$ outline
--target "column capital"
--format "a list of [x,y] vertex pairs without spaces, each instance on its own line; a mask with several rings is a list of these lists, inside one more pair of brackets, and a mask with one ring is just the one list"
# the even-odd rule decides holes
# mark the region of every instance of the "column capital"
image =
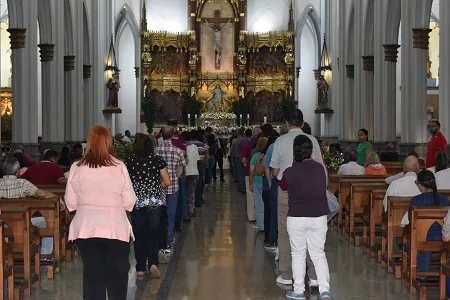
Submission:
[[87,79],[90,78],[91,78],[91,73],[92,65],[83,65],[83,78]]
[[26,28],[10,28],[6,30],[10,33],[10,39],[11,49],[18,49],[25,48]]
[[401,46],[397,44],[386,44],[384,45],[385,61],[392,62],[397,62],[398,54],[398,48]]
[[54,57],[54,49],[55,45],[53,44],[39,44],[38,47],[40,48],[40,52],[41,62],[44,62],[53,61]]
[[315,70],[313,70],[314,74],[314,76],[315,80],[319,80],[319,78],[321,74],[321,70],[319,69]]
[[69,55],[68,56],[64,56],[64,70],[65,72],[74,70],[75,68],[75,56]]
[[135,78],[138,78],[136,79],[140,78],[140,67],[134,67],[135,73]]
[[374,56],[362,56],[363,62],[363,70],[366,71],[373,72],[374,70]]
[[412,29],[413,33],[413,48],[423,49],[428,50],[429,42],[429,34],[432,30],[433,29],[425,28],[414,28]]
[[349,78],[353,79],[354,77],[354,65],[345,65],[346,69],[346,77]]

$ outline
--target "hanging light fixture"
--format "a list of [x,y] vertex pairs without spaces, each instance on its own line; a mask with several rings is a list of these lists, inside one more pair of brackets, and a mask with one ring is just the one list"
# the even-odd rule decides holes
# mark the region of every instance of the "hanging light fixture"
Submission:
[[323,71],[331,71],[331,62],[327,47],[326,40],[326,34],[324,34],[323,46],[322,49],[320,63],[320,70]]
[[105,71],[109,71],[117,73],[120,71],[117,65],[117,63],[114,45],[113,38],[113,34],[111,34],[111,40],[110,47],[107,59],[107,63],[106,66]]

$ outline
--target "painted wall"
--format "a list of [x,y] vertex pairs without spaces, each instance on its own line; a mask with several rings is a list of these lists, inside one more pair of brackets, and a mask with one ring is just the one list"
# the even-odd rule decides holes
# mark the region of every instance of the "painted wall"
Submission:
[[299,107],[303,112],[305,121],[309,123],[312,129],[312,134],[320,134],[320,129],[317,125],[317,115],[313,112],[317,107],[317,89],[316,85],[317,83],[314,78],[313,71],[316,67],[315,62],[317,61],[316,48],[313,28],[311,23],[308,19],[302,31],[300,44],[301,50],[301,63],[302,69],[298,80],[297,93],[297,98],[299,102]]
[[248,32],[257,32],[280,31],[288,29],[289,13],[289,0],[248,0],[248,7],[247,11],[248,15],[247,19],[248,23]]
[[188,14],[188,1],[184,0],[146,0],[147,6],[147,19],[149,30],[156,31],[181,32],[186,32],[188,29],[188,20],[187,22]]
[[136,96],[136,80],[134,71],[135,61],[135,47],[133,35],[130,26],[126,25],[119,44],[118,47],[118,63],[121,69],[120,76],[121,89],[119,91],[119,105],[123,112],[117,116],[117,122],[116,133],[120,133],[124,134],[124,131],[128,129],[133,134],[135,134],[136,126],[136,105],[137,101]]

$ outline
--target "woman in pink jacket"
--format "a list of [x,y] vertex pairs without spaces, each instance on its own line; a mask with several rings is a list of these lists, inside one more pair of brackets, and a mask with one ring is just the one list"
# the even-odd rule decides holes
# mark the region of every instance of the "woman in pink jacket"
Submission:
[[70,226],[69,237],[70,242],[76,240],[83,263],[83,300],[101,300],[106,299],[106,290],[110,300],[126,300],[129,267],[130,236],[134,239],[131,226],[128,220],[126,212],[132,210],[136,201],[136,196],[126,167],[122,162],[114,157],[112,135],[106,127],[97,126],[90,130],[86,154],[80,161],[73,164],[71,170],[66,189],[65,197],[66,205],[70,211],[77,211],[75,216]]

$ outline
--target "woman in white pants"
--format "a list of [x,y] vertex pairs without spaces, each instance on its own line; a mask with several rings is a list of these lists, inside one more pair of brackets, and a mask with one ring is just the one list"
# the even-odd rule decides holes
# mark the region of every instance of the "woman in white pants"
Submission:
[[304,293],[305,289],[306,255],[308,250],[316,270],[320,295],[322,300],[330,300],[329,270],[327,261],[324,250],[327,230],[327,215],[329,211],[326,193],[326,174],[323,166],[311,159],[313,146],[311,141],[306,135],[298,135],[294,141],[294,161],[292,167],[286,169],[280,182],[280,187],[284,190],[288,190],[289,200],[289,208],[287,222],[287,226],[292,252],[292,265],[294,284],[294,291],[289,291],[286,296],[289,299],[301,300],[306,299]]

